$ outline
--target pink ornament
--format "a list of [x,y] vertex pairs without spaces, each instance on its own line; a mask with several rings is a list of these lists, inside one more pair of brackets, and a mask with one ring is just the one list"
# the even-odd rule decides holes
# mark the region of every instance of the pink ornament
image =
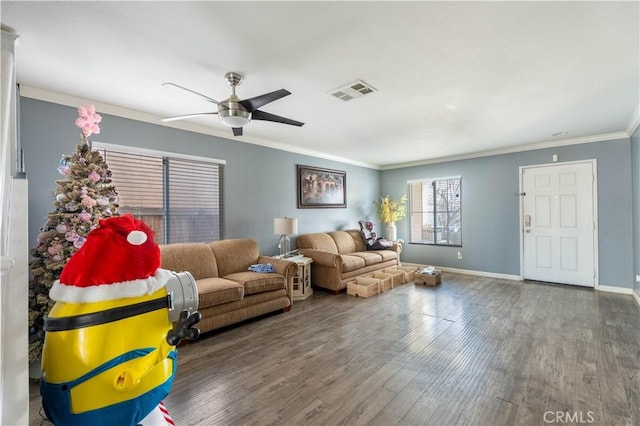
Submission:
[[85,238],[81,237],[77,236],[79,237],[73,242],[74,247],[78,249],[80,249],[84,243],[85,242]]
[[100,206],[104,206],[108,205],[108,199],[105,197],[99,197],[97,200],[97,204]]
[[86,208],[90,208],[96,205],[97,201],[92,198],[87,196],[88,197],[83,198],[81,202],[82,206],[83,206]]
[[63,234],[70,230],[69,229],[68,225],[64,223],[61,223],[56,226],[56,231],[62,234]]
[[79,216],[82,221],[87,222],[91,220],[91,214],[87,212],[81,212]]
[[59,253],[62,251],[63,247],[61,244],[55,244],[51,246],[47,248],[47,250],[50,255],[54,255]]
[[57,262],[62,261],[63,259],[63,257],[59,254],[57,254],[53,256],[52,259],[53,260]]
[[70,167],[65,165],[62,165],[57,168],[58,173],[63,174],[61,175],[68,176],[70,173]]
[[100,179],[100,175],[96,172],[94,171],[89,174],[89,179],[93,181],[94,183],[99,181]]
[[72,242],[77,240],[76,239],[79,237],[78,235],[75,231],[71,230],[66,233],[65,236],[66,241]]

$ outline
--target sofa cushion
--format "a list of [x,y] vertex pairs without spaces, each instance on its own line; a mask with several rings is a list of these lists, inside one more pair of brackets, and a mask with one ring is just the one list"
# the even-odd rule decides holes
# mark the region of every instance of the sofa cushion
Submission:
[[394,260],[398,258],[398,256],[397,252],[390,250],[380,250],[375,252],[381,256],[382,256],[383,261]]
[[216,278],[206,278],[198,280],[196,284],[198,289],[199,301],[199,308],[204,308],[242,300],[245,293],[244,288],[240,283],[223,278],[214,277]]
[[353,240],[355,245],[355,252],[362,252],[367,250],[365,243],[364,237],[362,231],[358,230],[346,230],[345,232],[349,234]]
[[179,243],[181,244],[160,245],[161,255],[161,264],[162,268],[176,272],[189,271],[196,280],[218,276],[218,272],[216,260],[209,246],[203,243]]
[[296,238],[296,247],[299,249],[311,249],[333,253],[338,254],[338,249],[334,240],[326,233],[313,233],[300,235]]
[[348,233],[344,231],[335,231],[327,233],[335,242],[339,254],[348,254],[352,253],[356,251],[356,246],[353,237]]
[[247,295],[270,291],[282,289],[286,288],[284,276],[274,273],[261,273],[248,271],[246,272],[239,272],[227,275],[225,278],[239,283],[244,286],[244,294]]
[[259,256],[259,251],[257,243],[253,240],[249,239],[229,239],[227,240],[221,240],[210,243],[209,246],[215,256],[218,267],[219,276],[223,277],[236,272],[247,271],[248,267],[256,263]]
[[377,252],[373,251],[365,252],[358,252],[350,253],[350,255],[355,256],[362,258],[365,262],[366,267],[367,266],[377,264],[383,262],[383,257]]
[[365,262],[363,258],[357,256],[349,255],[341,255],[342,261],[342,272],[347,272],[355,270],[361,268],[365,266]]

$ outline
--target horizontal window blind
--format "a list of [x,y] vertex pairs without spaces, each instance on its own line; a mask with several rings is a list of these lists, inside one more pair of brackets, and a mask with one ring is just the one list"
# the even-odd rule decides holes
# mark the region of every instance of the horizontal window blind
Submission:
[[220,167],[207,163],[168,158],[168,218],[170,222],[168,228],[170,230],[169,241],[189,241],[210,242],[220,239],[220,226],[212,226],[220,222],[219,217],[221,195],[220,186]]
[[173,157],[169,154],[136,149],[129,150],[125,147],[94,142],[92,147],[101,151],[112,173],[112,182],[118,194],[119,213],[130,213],[144,221],[154,230],[156,242],[163,244],[187,242],[209,242],[222,239],[223,219],[223,176],[224,162],[205,159],[200,160],[192,156]]

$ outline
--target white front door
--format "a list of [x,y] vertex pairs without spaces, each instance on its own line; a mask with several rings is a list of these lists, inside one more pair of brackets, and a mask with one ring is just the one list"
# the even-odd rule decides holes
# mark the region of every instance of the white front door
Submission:
[[523,252],[522,259],[523,277],[527,279],[592,287],[596,286],[596,213],[594,209],[596,202],[595,180],[596,176],[595,161],[579,162],[539,166],[521,167],[522,211]]

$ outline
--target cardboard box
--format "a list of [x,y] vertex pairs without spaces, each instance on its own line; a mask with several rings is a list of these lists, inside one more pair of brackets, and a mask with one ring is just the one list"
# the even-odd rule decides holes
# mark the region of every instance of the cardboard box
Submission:
[[419,268],[415,267],[408,267],[398,266],[397,269],[400,270],[404,271],[405,275],[405,282],[410,282],[414,281],[415,277],[415,275],[417,272]]
[[380,272],[374,272],[371,276],[371,277],[379,280],[380,282],[380,291],[382,292],[387,291],[393,288],[393,276],[389,274]]
[[380,292],[380,280],[375,278],[357,277],[356,279],[348,282],[347,285],[347,294],[353,296],[367,298],[371,296],[376,295]]
[[429,274],[425,274],[415,273],[415,284],[423,284],[431,286],[434,286],[441,283],[441,271],[436,270],[434,275]]
[[396,269],[397,268],[384,269],[380,272],[392,275],[393,279],[392,284],[392,288],[394,287],[405,283],[405,275],[404,271]]

